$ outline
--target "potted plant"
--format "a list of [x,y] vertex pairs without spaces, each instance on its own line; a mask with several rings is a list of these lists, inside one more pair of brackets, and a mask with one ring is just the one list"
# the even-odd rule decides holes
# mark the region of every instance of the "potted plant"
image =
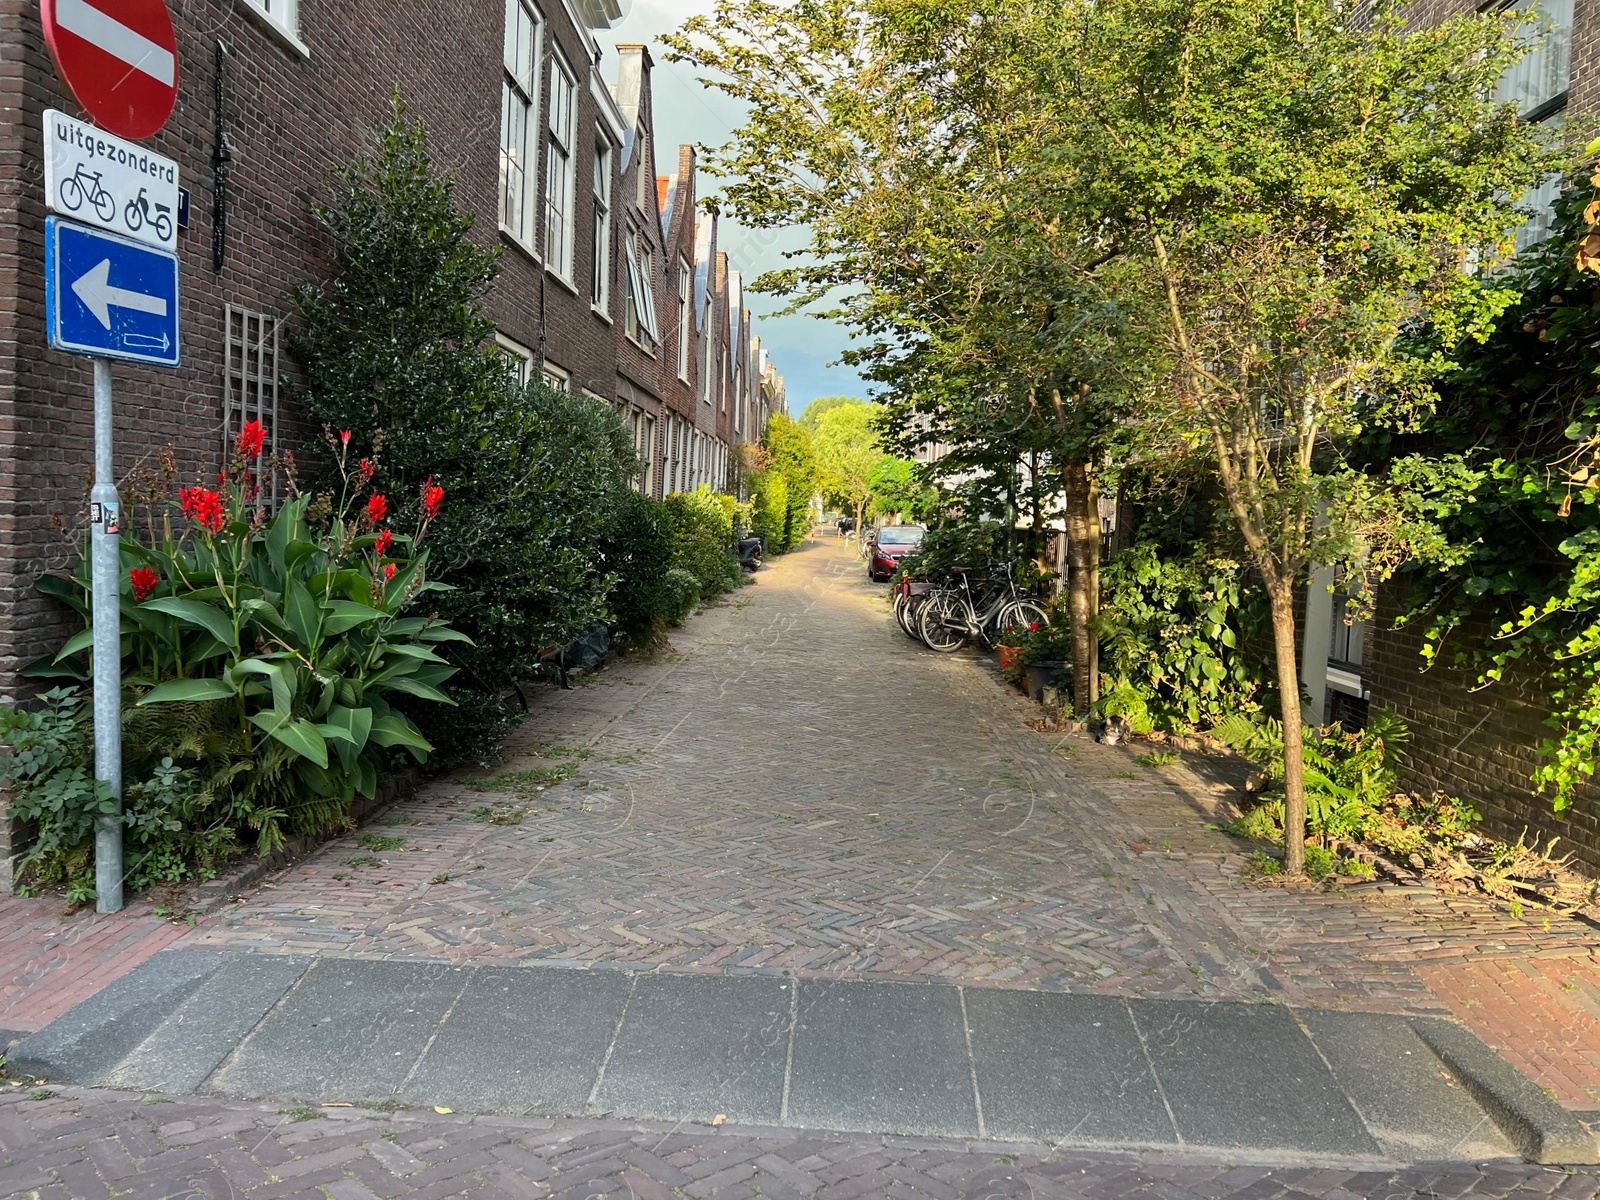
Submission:
[[1014,664],[1021,669],[1025,692],[1033,699],[1042,702],[1045,688],[1063,686],[1061,677],[1070,676],[1071,656],[1071,638],[1069,629],[1049,626],[1030,626],[1021,638]]

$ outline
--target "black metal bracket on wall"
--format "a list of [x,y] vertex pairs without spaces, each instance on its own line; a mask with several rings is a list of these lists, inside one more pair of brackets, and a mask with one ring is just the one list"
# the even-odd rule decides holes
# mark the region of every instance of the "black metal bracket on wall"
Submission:
[[220,271],[224,265],[226,244],[227,200],[227,186],[232,158],[228,143],[225,122],[226,73],[227,48],[220,39],[216,44],[214,94],[215,118],[215,139],[212,158],[213,184],[212,258],[214,270]]

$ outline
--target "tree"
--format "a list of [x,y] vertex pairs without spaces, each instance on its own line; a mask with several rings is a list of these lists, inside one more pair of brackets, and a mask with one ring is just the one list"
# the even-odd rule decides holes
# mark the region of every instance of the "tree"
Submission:
[[[1412,30],[1396,4],[1379,3],[1355,23],[1344,6],[1300,0],[1111,0],[1083,8],[1074,56],[1080,65],[1069,80],[1082,103],[1080,136],[1072,145],[1098,211],[1119,223],[1117,236],[1148,255],[1164,292],[1173,386],[1198,442],[1210,448],[1231,513],[1269,596],[1284,727],[1287,872],[1303,872],[1305,815],[1294,595],[1310,563],[1338,565],[1370,581],[1384,576],[1411,549],[1392,494],[1343,460],[1342,438],[1421,407],[1452,349],[1464,338],[1483,335],[1515,295],[1499,278],[1472,267],[1493,259],[1517,217],[1512,204],[1550,168],[1542,133],[1493,99],[1501,75],[1524,53],[1507,18],[1470,15]],[[1427,328],[1431,348],[1419,353],[1406,338]]]
[[872,473],[887,456],[879,446],[875,425],[879,407],[856,399],[825,410],[819,418],[814,440],[819,483],[826,498],[851,508],[859,528],[872,495]]
[[925,471],[915,462],[885,454],[872,469],[868,479],[872,513],[877,514],[903,514],[915,521],[927,520],[937,512],[939,501],[938,490],[929,482]]
[[769,470],[783,476],[783,523],[780,542],[775,544],[769,538],[769,549],[774,552],[784,551],[800,544],[809,529],[811,499],[816,493],[816,463],[810,434],[784,413],[775,413],[769,418],[762,440]]
[[823,414],[837,407],[854,402],[853,398],[844,396],[819,397],[811,402],[797,419],[801,427],[814,434],[817,430],[819,420]]
[[1050,149],[1067,131],[1072,91],[1039,87],[1037,59],[1060,61],[1064,25],[1039,14],[1071,14],[1047,5],[1036,11],[1009,0],[945,7],[723,0],[711,16],[694,18],[667,40],[671,58],[707,71],[705,81],[748,104],[748,117],[728,146],[708,156],[710,168],[730,178],[722,199],[750,227],[804,226],[810,232],[810,261],[756,282],[849,323],[864,341],[844,357],[888,389],[894,448],[905,453],[923,440],[948,440],[1008,482],[1021,455],[1034,453],[1061,477],[1068,501],[1074,568],[1070,576],[1078,705],[1086,710],[1097,694],[1093,616],[1099,553],[1096,478],[1118,418],[1137,387],[1143,351],[1125,336],[1136,327],[1123,318],[1103,319],[1138,293],[1117,270],[1121,247],[1106,238],[1104,217],[1083,210],[1080,164]]

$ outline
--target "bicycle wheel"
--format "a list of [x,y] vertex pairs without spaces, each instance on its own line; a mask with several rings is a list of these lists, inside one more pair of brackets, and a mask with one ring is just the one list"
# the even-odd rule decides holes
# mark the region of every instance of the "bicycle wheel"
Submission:
[[951,653],[965,646],[968,637],[964,624],[963,607],[957,599],[948,594],[935,594],[927,599],[921,607],[919,615],[919,635],[925,646],[939,653]]
[[68,211],[75,212],[81,207],[84,197],[82,187],[76,178],[68,177],[61,182],[58,190],[63,207]]
[[1001,632],[1020,626],[1025,628],[1032,625],[1043,627],[1048,626],[1049,618],[1044,608],[1036,602],[1028,599],[1019,599],[1002,609],[996,621],[997,628]]
[[910,606],[910,598],[909,593],[896,589],[893,605],[893,613],[895,621],[902,631],[910,635],[912,631],[908,623],[908,610]]
[[91,201],[102,220],[109,223],[115,219],[116,213],[116,204],[115,199],[110,192],[102,188],[91,197]]

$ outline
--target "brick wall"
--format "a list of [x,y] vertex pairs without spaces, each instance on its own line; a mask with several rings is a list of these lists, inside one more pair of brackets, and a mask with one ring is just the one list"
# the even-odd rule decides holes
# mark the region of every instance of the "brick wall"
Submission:
[[[1588,788],[1562,818],[1554,816],[1548,796],[1536,793],[1529,780],[1539,763],[1536,747],[1554,732],[1542,723],[1550,708],[1540,679],[1533,674],[1508,672],[1506,680],[1483,690],[1474,690],[1474,677],[1441,664],[1423,673],[1420,633],[1391,629],[1401,606],[1401,591],[1391,586],[1380,591],[1376,617],[1368,632],[1363,676],[1371,690],[1371,704],[1394,709],[1410,728],[1412,740],[1407,752],[1402,783],[1407,789],[1429,794],[1436,790],[1467,799],[1484,815],[1486,828],[1497,836],[1514,839],[1527,829],[1531,838],[1560,837],[1557,853],[1571,853],[1586,872],[1600,875],[1600,788]],[[1480,638],[1485,630],[1467,632]]]

